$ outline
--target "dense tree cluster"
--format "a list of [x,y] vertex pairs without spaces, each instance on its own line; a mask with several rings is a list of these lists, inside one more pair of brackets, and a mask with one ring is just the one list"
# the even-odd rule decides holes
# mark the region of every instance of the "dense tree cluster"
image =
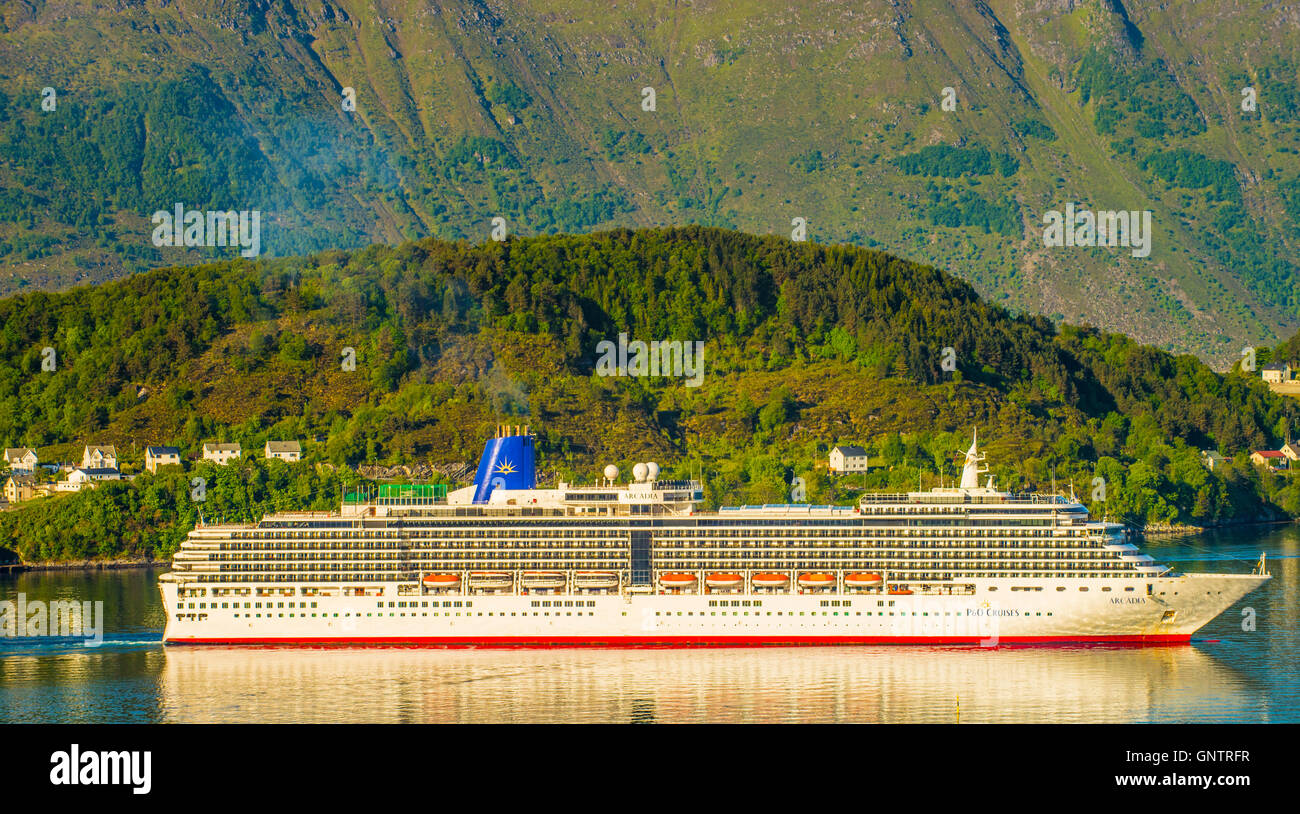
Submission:
[[[1092,328],[1055,328],[1046,318],[1010,312],[981,300],[970,285],[943,272],[868,250],[689,227],[464,244],[433,241],[252,263],[243,260],[150,272],[105,285],[54,295],[39,293],[0,300],[0,438],[6,446],[68,445],[146,435],[151,443],[176,443],[193,459],[203,439],[240,440],[250,451],[270,437],[313,439],[311,464],[413,463],[437,453],[472,461],[487,427],[525,415],[542,430],[541,449],[558,468],[587,466],[606,450],[629,445],[673,454],[685,466],[709,464],[709,496],[723,502],[778,498],[796,473],[808,480],[814,500],[842,499],[848,493],[809,466],[839,440],[826,422],[813,440],[797,434],[819,414],[812,388],[827,381],[869,399],[889,389],[888,430],[862,439],[895,467],[872,473],[867,484],[901,487],[921,473],[942,473],[963,439],[955,427],[982,418],[981,437],[1031,450],[1002,473],[1007,486],[1044,486],[1054,473],[1081,485],[1103,476],[1109,497],[1097,511],[1129,519],[1209,522],[1300,511],[1289,479],[1258,473],[1240,456],[1288,440],[1300,412],[1247,372],[1220,376],[1191,356],[1177,357]],[[7,514],[9,537],[35,556],[82,557],[93,543],[118,552],[167,551],[190,520],[175,477],[145,478]],[[597,343],[623,332],[634,338],[706,343],[709,383],[695,391],[671,381],[596,376]],[[217,495],[229,485],[228,513],[251,513],[271,500],[334,494],[307,463],[277,481],[259,465],[217,473]],[[338,379],[338,348],[346,343],[363,359],[359,378]],[[1200,449],[1218,449],[1234,463],[1211,472],[1200,463]],[[57,352],[56,370],[41,367],[46,346]],[[777,388],[758,384],[774,372],[785,380]],[[205,381],[198,371],[232,371]],[[242,417],[223,420],[217,406]]]

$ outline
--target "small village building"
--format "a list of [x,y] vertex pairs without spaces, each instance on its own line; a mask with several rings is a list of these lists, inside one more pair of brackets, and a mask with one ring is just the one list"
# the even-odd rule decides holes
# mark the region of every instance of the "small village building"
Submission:
[[1293,372],[1288,363],[1272,363],[1265,365],[1261,368],[1261,376],[1264,381],[1270,383],[1281,383],[1289,381],[1292,379]]
[[868,467],[868,459],[867,452],[862,447],[850,445],[837,446],[832,449],[829,456],[829,470],[839,473],[854,472],[866,472]]
[[34,476],[29,474],[13,474],[5,481],[4,494],[7,501],[11,505],[32,499],[36,495],[37,487]]
[[98,446],[87,445],[84,449],[82,464],[83,469],[118,469],[118,457],[114,445]]
[[1281,468],[1287,465],[1288,459],[1281,451],[1271,450],[1259,450],[1251,452],[1250,459],[1254,464],[1261,466],[1269,466],[1273,468]]
[[1201,453],[1202,462],[1205,466],[1212,471],[1226,463],[1226,459],[1218,452],[1214,450],[1206,450]]
[[287,461],[301,461],[301,444],[297,441],[267,441],[264,450],[265,458],[270,459],[275,459]]
[[146,448],[145,461],[145,469],[151,473],[156,473],[158,466],[175,465],[181,465],[180,452],[178,448],[161,446],[151,446]]
[[232,460],[242,457],[242,446],[237,443],[203,443],[202,456],[204,460],[212,461],[220,465],[226,465]]
[[4,448],[4,462],[11,473],[20,473],[33,474],[39,462],[35,450],[30,448],[22,447],[18,448]]

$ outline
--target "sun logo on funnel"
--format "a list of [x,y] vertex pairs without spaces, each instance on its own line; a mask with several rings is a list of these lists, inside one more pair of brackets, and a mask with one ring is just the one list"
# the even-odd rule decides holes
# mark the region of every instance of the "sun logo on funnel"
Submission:
[[495,471],[498,474],[514,474],[516,470],[513,464],[507,460],[501,462],[498,466]]

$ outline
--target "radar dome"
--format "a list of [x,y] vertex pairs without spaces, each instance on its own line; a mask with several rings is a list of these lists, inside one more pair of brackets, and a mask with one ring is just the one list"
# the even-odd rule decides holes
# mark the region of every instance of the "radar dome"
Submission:
[[648,471],[648,466],[644,463],[637,463],[633,468],[633,477],[638,482],[643,482],[647,479]]
[[614,480],[618,477],[619,473],[618,467],[612,464],[605,466],[604,473],[604,477],[608,480]]
[[647,478],[652,481],[657,479],[660,469],[659,465],[655,462],[647,462]]

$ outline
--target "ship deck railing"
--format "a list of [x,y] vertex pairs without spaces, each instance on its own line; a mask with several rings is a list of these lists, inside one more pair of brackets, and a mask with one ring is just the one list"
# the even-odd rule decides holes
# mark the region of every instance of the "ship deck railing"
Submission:
[[935,495],[928,493],[870,493],[859,497],[859,504],[913,503],[963,505],[1075,505],[1065,496],[1034,493],[1010,493],[998,496],[976,495]]

